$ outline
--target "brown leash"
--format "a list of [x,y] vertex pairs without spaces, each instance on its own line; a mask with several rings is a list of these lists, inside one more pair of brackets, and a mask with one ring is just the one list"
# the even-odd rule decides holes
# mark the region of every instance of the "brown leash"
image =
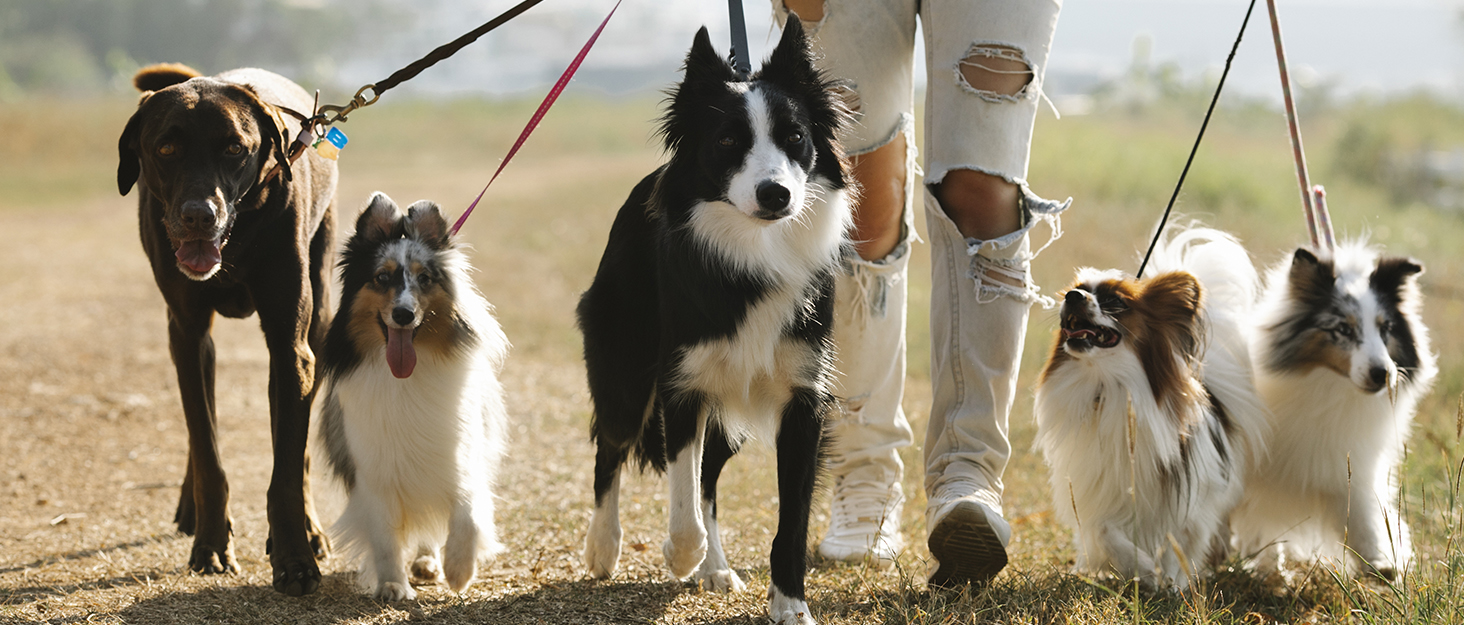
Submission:
[[[355,110],[375,103],[388,90],[415,77],[426,69],[451,56],[484,35],[523,13],[544,0],[525,0],[471,31],[448,43],[438,47],[420,59],[394,72],[384,80],[361,87],[346,105],[318,105],[319,91],[316,92],[316,104],[310,116],[275,103],[276,108],[298,119],[302,124],[302,129],[290,146],[287,156],[288,164],[293,165],[303,154],[306,148],[318,143],[318,137],[324,136],[324,129],[338,122],[347,121],[347,115]],[[284,172],[284,163],[277,162],[265,176],[261,183],[253,186],[240,195],[240,200],[255,188],[266,185]],[[369,99],[364,96],[369,90],[373,96]],[[344,134],[340,137],[343,145]]]

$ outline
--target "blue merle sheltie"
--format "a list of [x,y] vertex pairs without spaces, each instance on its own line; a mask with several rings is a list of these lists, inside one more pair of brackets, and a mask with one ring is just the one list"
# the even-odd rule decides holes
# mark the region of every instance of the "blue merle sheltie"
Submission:
[[1424,267],[1414,259],[1386,255],[1358,240],[1340,244],[1331,253],[1300,248],[1269,272],[1267,288],[1258,310],[1254,352],[1258,388],[1273,413],[1271,452],[1256,469],[1265,479],[1251,481],[1231,523],[1243,555],[1259,555],[1256,565],[1263,573],[1288,575],[1288,559],[1304,565],[1320,557],[1353,572],[1369,572],[1390,579],[1406,570],[1413,557],[1409,529],[1397,507],[1399,467],[1415,409],[1432,384],[1438,368],[1421,316],[1422,296],[1416,282]]
[[662,548],[671,574],[680,580],[693,575],[706,588],[732,592],[746,588],[724,556],[717,531],[716,485],[720,470],[746,439],[758,439],[775,445],[780,508],[777,534],[771,545],[769,614],[776,623],[813,623],[803,594],[808,520],[832,396],[830,390],[833,286],[851,220],[847,166],[834,137],[848,115],[830,94],[831,84],[814,66],[801,24],[792,18],[761,70],[744,79],[712,48],[706,28],[698,32],[685,62],[684,80],[672,90],[660,129],[670,160],[635,187],[614,221],[598,272],[578,307],[594,413],[591,432],[597,448],[594,488],[596,505],[584,555],[592,576],[611,577],[621,552],[618,496],[621,467],[632,459],[669,475],[669,535]]
[[492,487],[505,446],[506,417],[498,373],[509,344],[470,276],[468,262],[451,235],[438,205],[424,200],[413,204],[404,212],[385,194],[375,193],[360,216],[341,260],[343,292],[340,308],[327,335],[323,364],[327,387],[320,428],[328,463],[348,490],[348,505],[330,532],[349,560],[360,560],[359,585],[385,601],[411,600],[417,594],[408,582],[408,560],[412,582],[426,583],[441,579],[454,593],[463,590],[474,578],[478,561],[498,553]]

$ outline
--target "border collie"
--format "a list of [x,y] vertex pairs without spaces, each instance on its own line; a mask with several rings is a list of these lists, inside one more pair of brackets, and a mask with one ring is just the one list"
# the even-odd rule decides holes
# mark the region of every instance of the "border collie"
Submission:
[[594,408],[591,435],[597,446],[594,514],[586,543],[585,559],[593,577],[612,576],[620,553],[618,495],[621,466],[631,459],[669,475],[669,537],[662,548],[671,574],[680,580],[693,575],[707,588],[725,592],[746,589],[725,558],[717,532],[716,483],[724,464],[749,437],[775,444],[780,505],[778,530],[770,551],[769,614],[776,623],[813,623],[805,601],[804,582],[808,518],[832,396],[830,390],[833,285],[851,221],[846,164],[833,137],[847,115],[830,95],[830,83],[815,69],[800,22],[790,19],[768,61],[751,78],[742,78],[714,51],[705,28],[698,32],[685,63],[685,79],[671,92],[661,129],[670,160],[636,186],[615,219],[600,267],[577,309]]
[[1398,467],[1418,401],[1427,393],[1438,370],[1421,317],[1422,297],[1415,282],[1424,267],[1413,259],[1384,256],[1361,240],[1340,244],[1330,256],[1301,248],[1271,271],[1259,313],[1254,353],[1258,386],[1273,415],[1271,453],[1257,469],[1266,479],[1251,484],[1231,523],[1241,552],[1247,555],[1260,554],[1256,565],[1267,573],[1283,573],[1288,556],[1299,559],[1328,558],[1354,572],[1358,563],[1389,580],[1404,570],[1413,558],[1409,529],[1396,508]]
[[1079,269],[1076,282],[1064,295],[1059,333],[1036,390],[1037,440],[1050,470],[1050,484],[1057,514],[1075,531],[1078,573],[1111,573],[1155,587],[1187,588],[1226,547],[1225,522],[1241,495],[1247,459],[1260,454],[1267,416],[1254,385],[1245,319],[1256,298],[1257,275],[1247,253],[1229,234],[1197,227],[1180,232],[1156,251],[1149,274],[1137,281],[1115,270]]
[[414,581],[431,582],[441,577],[452,591],[461,592],[474,578],[479,557],[493,557],[501,548],[496,538],[492,486],[505,445],[506,416],[497,374],[509,346],[486,301],[473,284],[466,261],[436,204],[420,200],[403,213],[389,197],[377,192],[359,218],[342,258],[343,299],[326,341],[324,368],[328,388],[321,418],[321,434],[329,465],[350,491],[347,507],[330,532],[350,561],[361,560],[358,584],[383,601],[415,599],[404,556],[412,557],[411,574]]

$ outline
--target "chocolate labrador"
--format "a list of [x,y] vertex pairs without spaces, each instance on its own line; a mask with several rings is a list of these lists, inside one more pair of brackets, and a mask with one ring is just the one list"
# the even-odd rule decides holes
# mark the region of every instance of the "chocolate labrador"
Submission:
[[301,87],[278,75],[259,69],[238,69],[207,78],[183,65],[145,67],[133,79],[143,96],[119,140],[118,190],[124,195],[137,184],[141,239],[167,307],[170,345],[189,434],[189,460],[175,517],[179,530],[195,536],[188,567],[199,573],[237,572],[228,505],[228,487],[216,443],[215,350],[210,333],[215,313],[239,319],[258,313],[269,354],[269,395],[274,461],[268,496],[269,537],[266,542],[276,591],[297,596],[314,592],[321,579],[316,559],[325,555],[329,545],[315,520],[308,486],[306,446],[311,405],[316,391],[316,361],[327,326],[327,294],[333,262],[335,163],[310,150],[293,165],[284,157],[301,125],[289,112],[310,110],[312,99]]

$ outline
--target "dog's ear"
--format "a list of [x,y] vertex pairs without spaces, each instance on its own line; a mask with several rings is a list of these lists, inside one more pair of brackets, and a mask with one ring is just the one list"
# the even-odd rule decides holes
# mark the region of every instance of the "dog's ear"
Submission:
[[1424,267],[1418,262],[1413,259],[1404,257],[1384,257],[1378,259],[1376,268],[1369,278],[1370,288],[1375,292],[1395,295],[1401,292],[1404,288],[1413,283],[1417,276],[1423,273]]
[[1335,273],[1334,265],[1330,259],[1323,260],[1307,248],[1299,247],[1294,252],[1288,274],[1288,280],[1293,296],[1299,301],[1314,302],[1327,300],[1332,296]]
[[406,233],[408,237],[422,242],[433,249],[444,249],[449,243],[448,227],[445,217],[437,204],[428,200],[419,200],[411,205],[408,209],[406,223]]
[[785,24],[780,40],[758,74],[761,79],[801,92],[808,89],[821,89],[823,81],[813,62],[812,52],[800,20],[790,14]]
[[134,113],[126,125],[119,139],[118,145],[119,159],[117,173],[117,181],[119,193],[124,196],[128,194],[140,176],[141,168],[140,156],[138,149],[139,138],[144,117],[141,112],[141,104],[138,111]]
[[[292,180],[292,168],[287,152],[294,139],[286,135],[288,128],[281,117],[277,107],[264,101],[250,86],[237,85],[244,94],[251,108],[262,143],[262,148],[273,157],[280,168],[280,177],[286,184]],[[263,158],[260,163],[260,177],[267,169],[268,158]]]
[[1148,281],[1141,296],[1144,301],[1143,309],[1150,318],[1149,331],[1170,332],[1174,348],[1191,361],[1198,358],[1203,339],[1204,328],[1200,318],[1203,290],[1197,279],[1188,272],[1176,271],[1159,275]]
[[399,238],[404,234],[404,217],[399,207],[387,195],[378,191],[371,196],[367,206],[357,220],[355,237],[370,242],[376,242]]
[[711,42],[707,28],[703,26],[696,34],[691,48],[686,58],[684,84],[697,84],[707,82],[724,83],[736,80],[735,70],[724,58],[719,55]]

